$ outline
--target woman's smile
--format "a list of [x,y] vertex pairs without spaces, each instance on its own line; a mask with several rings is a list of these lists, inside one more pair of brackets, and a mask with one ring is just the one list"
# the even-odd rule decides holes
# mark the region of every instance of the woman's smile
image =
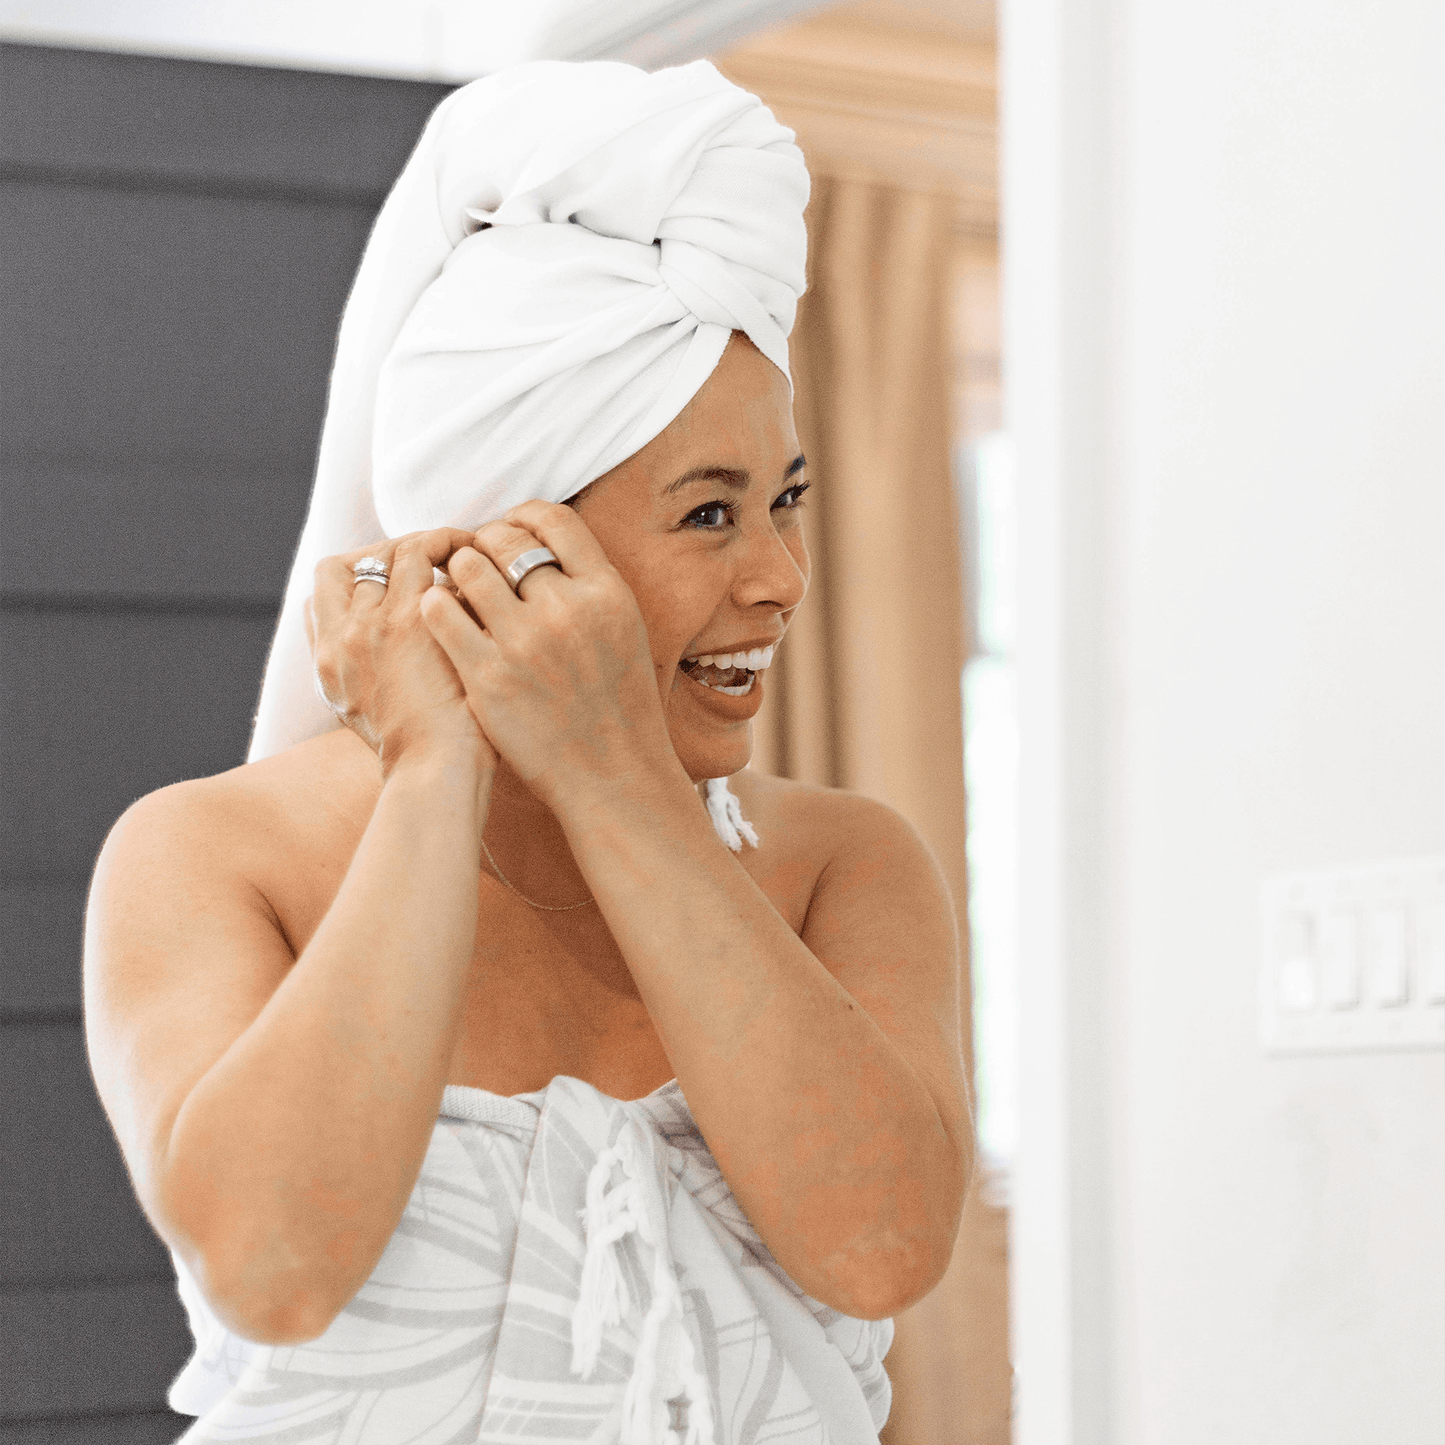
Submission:
[[704,665],[699,660],[685,659],[678,665],[682,695],[718,716],[731,720],[747,720],[756,715],[764,700],[763,672],[771,659],[772,648],[767,648],[768,660],[756,668],[741,666],[719,666],[718,662],[726,659],[728,655]]
[[632,591],[644,622],[674,751],[693,780],[732,776],[747,765],[752,747],[747,725],[764,705],[764,672],[806,591],[809,567],[802,520],[806,483],[786,376],[740,334],[735,335],[706,384],[672,424],[632,457],[586,489],[574,505]]
[[678,666],[687,678],[701,687],[728,697],[745,697],[756,691],[761,698],[761,679],[758,675],[772,664],[776,641],[761,645],[741,644],[722,650],[697,654],[684,658]]

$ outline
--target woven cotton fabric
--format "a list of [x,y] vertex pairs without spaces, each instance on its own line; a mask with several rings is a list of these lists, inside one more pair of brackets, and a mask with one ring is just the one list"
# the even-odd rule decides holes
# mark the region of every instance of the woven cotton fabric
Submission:
[[[620,1102],[573,1078],[557,1077],[543,1092],[510,1098],[450,1086],[407,1211],[371,1277],[321,1338],[299,1346],[261,1347],[225,1332],[180,1264],[177,1277],[198,1347],[168,1393],[172,1409],[199,1416],[178,1445],[253,1442],[257,1445],[513,1445],[544,1440],[643,1445],[860,1445],[876,1441],[891,1399],[882,1361],[894,1334],[892,1322],[853,1320],[807,1296],[778,1266],[733,1199],[674,1082],[640,1101]],[[623,1287],[618,1320],[599,1329],[584,1297],[584,1281],[610,1272]],[[602,1233],[596,1227],[619,1195],[652,1226]],[[659,1308],[654,1281],[674,1279],[679,1309]],[[595,1366],[582,1379],[577,1347],[596,1337]],[[703,1383],[688,1387],[689,1360]]]

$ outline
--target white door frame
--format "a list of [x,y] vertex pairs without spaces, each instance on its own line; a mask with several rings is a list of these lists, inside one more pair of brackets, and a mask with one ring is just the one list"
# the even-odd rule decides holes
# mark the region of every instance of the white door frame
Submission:
[[1000,0],[1001,151],[1005,406],[1017,456],[1020,909],[1020,1150],[1011,1186],[1011,1292],[1018,1445],[1103,1445],[1112,1438],[1109,1399],[1114,1359],[1109,1202],[1108,879],[1102,864],[1110,831],[1108,680],[1110,672],[1111,416],[1115,403],[1111,308],[1114,64],[1107,0]]

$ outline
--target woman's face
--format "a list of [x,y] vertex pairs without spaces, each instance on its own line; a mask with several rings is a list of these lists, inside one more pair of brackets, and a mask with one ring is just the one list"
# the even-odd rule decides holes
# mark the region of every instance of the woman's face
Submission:
[[807,589],[809,566],[800,513],[805,482],[787,379],[740,333],[735,333],[714,373],[679,416],[651,443],[589,487],[574,505],[636,596],[648,631],[661,697],[675,751],[693,780],[732,775],[746,765],[751,751],[750,721],[762,704],[767,671],[698,666],[697,658],[762,650],[778,643]]

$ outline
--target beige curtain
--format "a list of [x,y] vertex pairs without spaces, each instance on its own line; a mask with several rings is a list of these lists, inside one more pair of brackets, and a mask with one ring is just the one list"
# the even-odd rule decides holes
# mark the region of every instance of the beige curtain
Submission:
[[932,847],[962,907],[965,878],[959,671],[963,657],[958,528],[950,470],[949,295],[954,202],[947,194],[893,189],[870,180],[816,176],[809,210],[810,274],[791,344],[799,435],[817,484],[808,498],[808,541],[814,567],[810,593],[769,676],[769,697],[756,725],[756,765],[800,780],[857,790],[887,801],[913,820]]
[[[754,766],[800,780],[862,792],[888,802],[913,822],[935,854],[953,890],[963,946],[966,888],[960,680],[964,638],[958,521],[951,472],[950,360],[956,196],[819,173],[809,209],[810,278],[791,343],[799,436],[815,482],[806,523],[813,570],[810,592],[769,675],[768,699],[755,724]],[[884,1445],[1000,1445],[1009,1438],[1004,1214],[973,1192],[948,1277],[928,1298],[900,1317],[887,1365],[896,1395]],[[961,1037],[972,1078],[968,969],[965,951]]]

